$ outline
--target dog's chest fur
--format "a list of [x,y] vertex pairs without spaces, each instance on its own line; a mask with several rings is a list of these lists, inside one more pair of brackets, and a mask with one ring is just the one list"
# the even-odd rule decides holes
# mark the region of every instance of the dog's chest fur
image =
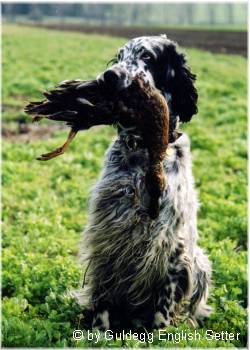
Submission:
[[[132,304],[141,304],[146,297],[150,297],[149,290],[153,291],[154,287],[164,283],[167,273],[166,265],[172,268],[171,262],[177,254],[186,255],[184,251],[192,247],[191,237],[186,233],[192,231],[192,227],[185,227],[186,223],[193,223],[195,231],[196,219],[196,199],[193,187],[190,162],[189,139],[184,133],[175,143],[170,144],[164,162],[164,166],[167,184],[161,199],[160,216],[155,220],[151,221],[145,212],[148,201],[145,186],[144,178],[148,164],[148,155],[146,150],[140,147],[141,140],[139,135],[133,132],[121,132],[117,140],[112,144],[107,153],[103,172],[99,181],[93,189],[90,202],[90,220],[83,236],[84,258],[91,260],[87,275],[87,283],[91,289],[98,290],[96,298],[106,298],[115,302],[117,298],[124,298]],[[177,248],[182,245],[182,250]],[[185,235],[181,234],[185,229]],[[96,299],[92,297],[92,302]]]

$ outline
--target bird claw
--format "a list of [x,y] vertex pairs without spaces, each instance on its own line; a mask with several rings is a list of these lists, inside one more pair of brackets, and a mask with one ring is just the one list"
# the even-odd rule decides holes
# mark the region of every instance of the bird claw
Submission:
[[42,161],[46,161],[54,158],[64,153],[64,149],[63,151],[62,147],[60,147],[51,152],[44,154],[43,154],[35,159]]
[[61,146],[57,148],[53,151],[45,154],[42,154],[41,156],[37,158],[37,160],[42,161],[46,161],[56,157],[64,153],[74,138],[77,132],[78,131],[75,131],[71,130],[65,143]]

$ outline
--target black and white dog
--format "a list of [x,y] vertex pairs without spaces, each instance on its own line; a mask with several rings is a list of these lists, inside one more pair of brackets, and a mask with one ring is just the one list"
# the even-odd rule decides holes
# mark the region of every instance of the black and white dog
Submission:
[[84,286],[78,293],[79,302],[90,310],[92,327],[102,330],[111,329],[130,329],[135,327],[157,328],[167,326],[175,321],[176,315],[184,311],[183,300],[187,300],[185,310],[194,323],[208,316],[210,309],[206,304],[211,273],[210,261],[197,244],[197,210],[198,204],[192,177],[189,139],[184,133],[178,138],[173,137],[179,122],[188,122],[197,111],[197,92],[194,86],[195,77],[186,66],[185,56],[177,51],[177,45],[162,34],[162,36],[142,37],[133,39],[120,49],[113,66],[100,75],[99,79],[111,84],[117,89],[128,86],[132,77],[143,71],[145,79],[162,92],[168,103],[170,111],[170,128],[173,132],[164,164],[167,182],[161,198],[160,215],[156,220],[151,220],[145,213],[145,200],[146,193],[144,177],[148,164],[147,150],[141,146],[140,130],[119,128],[118,137],[112,144],[107,152],[103,172],[91,195],[90,204],[89,221],[82,238],[81,247],[82,256],[86,269]]

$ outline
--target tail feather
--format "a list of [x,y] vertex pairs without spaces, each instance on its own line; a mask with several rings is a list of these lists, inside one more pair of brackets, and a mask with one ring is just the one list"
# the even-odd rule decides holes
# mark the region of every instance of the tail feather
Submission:
[[40,102],[32,102],[28,105],[25,108],[25,112],[31,115],[40,116],[45,116],[45,117],[53,114],[57,112],[60,108],[61,107],[57,104],[49,101],[42,101]]
[[109,99],[108,91],[106,91],[101,88],[96,80],[91,81],[71,80],[69,81],[63,81],[54,89],[43,93],[45,100],[38,102],[30,102],[25,108],[25,112],[33,117],[33,122],[45,118],[56,121],[64,121],[71,128],[70,133],[66,141],[63,145],[48,153],[44,154],[37,158],[39,160],[46,161],[64,153],[79,130],[87,129],[95,125],[110,124],[117,122],[117,115],[114,115],[113,110],[114,105]]
[[[66,122],[71,121],[71,124],[74,124],[74,119],[79,127],[83,122],[82,128],[86,128],[84,117],[89,114],[93,105],[92,101],[89,101],[90,93],[85,91],[87,86],[92,86],[92,94],[94,93],[93,89],[93,85],[89,82],[78,81],[72,80],[74,81],[66,81],[61,83],[56,89],[43,93],[46,100],[38,102],[32,102],[28,104],[25,108],[25,112],[33,117],[33,121],[38,121],[43,118],[59,121],[64,121]],[[81,86],[81,89],[77,90],[76,87]]]
[[49,119],[57,121],[70,121],[74,120],[77,114],[77,112],[75,111],[65,110],[67,111],[60,111],[53,114],[49,116]]

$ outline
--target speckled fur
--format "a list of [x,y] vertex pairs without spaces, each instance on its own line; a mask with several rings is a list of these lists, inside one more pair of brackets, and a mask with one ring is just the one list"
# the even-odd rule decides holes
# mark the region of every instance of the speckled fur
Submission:
[[[85,284],[76,294],[80,303],[88,310],[87,326],[102,329],[160,328],[175,323],[179,316],[185,313],[195,325],[209,315],[210,309],[206,304],[211,274],[210,262],[197,243],[197,211],[198,203],[192,178],[189,138],[184,134],[176,140],[178,121],[188,122],[197,111],[197,101],[198,95],[194,85],[195,76],[186,65],[186,58],[178,49],[177,45],[164,36],[144,37],[132,39],[119,50],[115,64],[110,68],[119,78],[119,84],[129,86],[133,77],[142,72],[145,80],[158,89],[166,99],[170,111],[169,140],[169,148],[163,162],[165,175],[167,179],[160,200],[159,216],[153,221],[145,212],[148,202],[147,191],[145,187],[145,177],[149,164],[149,154],[142,144],[140,130],[119,128],[118,138],[107,151],[103,172],[91,195],[89,221],[82,238],[81,251],[83,265],[87,268]],[[106,74],[101,74],[98,79],[106,81]]]
[[[144,199],[146,191],[144,178],[148,165],[148,151],[139,146],[141,138],[139,131],[123,129],[107,152],[103,172],[100,179],[91,192],[89,222],[84,232],[81,247],[82,263],[88,266],[84,288],[77,293],[79,302],[87,309],[91,311],[92,327],[105,328],[131,328],[134,324],[150,328],[158,328],[172,323],[184,298],[190,301],[189,314],[195,321],[207,316],[209,310],[206,301],[211,269],[209,261],[197,244],[196,218],[197,212],[197,200],[191,172],[190,149],[188,137],[184,134],[170,146],[164,161],[164,170],[168,179],[161,198],[160,216],[155,220],[151,220],[145,213]],[[133,138],[135,142],[133,150],[128,146],[127,140]],[[105,323],[101,321],[105,310]]]
[[[188,122],[197,111],[198,94],[194,85],[195,76],[186,65],[186,56],[179,51],[177,45],[165,36],[135,38],[131,40],[120,49],[113,65],[110,70],[118,76],[118,85],[113,88],[115,93],[118,87],[128,88],[136,75],[142,74],[144,80],[161,92],[170,108],[169,139],[163,143],[166,129],[159,124],[155,123],[156,130],[150,134],[151,128],[147,126],[148,119],[143,116],[145,123],[135,128],[118,127],[118,137],[107,152],[104,169],[100,179],[92,191],[90,202],[89,221],[84,233],[81,245],[82,262],[86,270],[85,282],[83,288],[75,293],[79,301],[88,312],[85,319],[89,327],[105,330],[111,328],[125,329],[135,327],[161,328],[173,323],[178,315],[187,311],[195,323],[209,314],[210,309],[206,304],[211,273],[211,268],[208,258],[197,245],[197,201],[191,172],[190,149],[188,137],[184,134],[176,140],[177,121]],[[38,120],[43,116],[53,120],[66,121],[73,131],[84,130],[94,125],[118,123],[118,119],[109,104],[102,105],[103,96],[99,86],[105,80],[105,71],[95,81],[67,81],[60,84],[56,89],[44,94],[46,101],[30,103],[25,110]],[[153,163],[160,167],[153,169],[153,174],[160,174],[160,208],[154,221],[149,217],[147,210],[150,198],[146,178]],[[54,151],[42,156],[42,160],[51,159],[51,153],[55,156],[60,155]],[[182,306],[184,298],[188,301],[188,309],[184,310]],[[163,111],[159,109],[153,117],[163,116]],[[168,141],[170,142],[168,151],[162,160]],[[93,115],[93,104],[99,106]],[[162,171],[168,180],[163,182]],[[108,97],[113,95],[105,89]],[[158,103],[164,110],[164,103]],[[107,106],[105,115],[102,108]],[[159,138],[154,143],[154,136]],[[160,166],[163,159],[163,170]],[[145,137],[143,130],[148,132]],[[145,149],[145,139],[148,143]]]

